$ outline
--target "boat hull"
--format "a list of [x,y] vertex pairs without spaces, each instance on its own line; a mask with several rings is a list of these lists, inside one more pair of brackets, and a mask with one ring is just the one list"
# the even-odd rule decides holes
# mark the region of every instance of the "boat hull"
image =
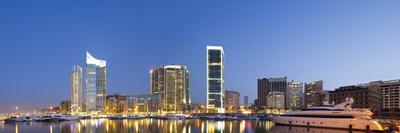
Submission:
[[365,119],[340,118],[318,118],[300,117],[280,116],[275,116],[277,117],[273,117],[273,122],[276,124],[294,126],[314,127],[325,128],[343,129],[350,130],[361,130],[378,131],[382,131],[384,130],[380,124],[377,121]]

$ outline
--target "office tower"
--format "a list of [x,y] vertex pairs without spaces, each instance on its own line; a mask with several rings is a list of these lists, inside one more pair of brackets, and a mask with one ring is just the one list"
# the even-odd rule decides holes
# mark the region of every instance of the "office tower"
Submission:
[[164,66],[156,67],[150,70],[151,84],[151,88],[152,94],[160,94],[162,110],[166,112],[177,113],[181,113],[186,111],[191,103],[190,96],[189,72],[186,67],[187,66],[181,65],[168,65]]
[[82,112],[82,67],[78,66],[80,65],[76,65],[72,67],[74,68],[73,69],[70,75],[70,80],[71,84],[70,87],[71,87],[70,91],[71,112],[72,114],[76,114],[77,113]]
[[380,112],[380,105],[381,107],[380,101],[379,92],[371,87],[370,88],[368,84],[363,84],[359,85],[343,86],[338,88],[333,91],[329,91],[329,102],[332,104],[339,104],[345,101],[345,98],[350,97],[354,98],[354,103],[352,104],[352,108],[366,108],[370,109],[376,114]]
[[125,95],[117,94],[112,94],[114,95],[110,95],[106,96],[106,103],[105,112],[110,113],[125,113],[123,112],[127,111],[127,97]]
[[323,81],[321,80],[317,81],[314,81],[309,83],[305,83],[305,101],[304,105],[305,107],[309,107],[319,105],[321,105],[323,101]]
[[257,79],[257,100],[256,98],[255,103],[256,107],[261,108],[266,108],[267,104],[266,105],[267,97],[267,89],[268,79],[266,78],[261,78]]
[[304,107],[303,104],[304,98],[303,83],[294,81],[289,81],[287,85],[286,102],[287,109],[294,109],[292,110],[300,109]]
[[104,112],[104,109],[106,102],[106,61],[104,60],[99,60],[95,58],[88,52],[86,54],[86,60],[85,79],[86,95],[85,100],[86,108],[86,112]]
[[[256,103],[255,103],[258,108],[280,109],[285,109],[285,95],[287,86],[287,79],[288,78],[285,77],[281,78],[259,78],[257,81],[257,87],[258,85],[257,94],[257,98]],[[268,101],[268,99],[274,100],[272,101]]]
[[224,54],[223,47],[221,46],[207,46],[207,99],[207,112],[211,112],[224,113],[224,60]]
[[225,104],[225,110],[228,112],[233,112],[233,113],[237,111],[240,107],[240,93],[235,91],[230,91],[226,90],[224,96],[225,94],[224,104],[225,102],[224,106]]
[[247,107],[249,106],[249,100],[247,95],[245,95],[244,98],[244,106]]
[[147,94],[143,95],[130,95],[126,96],[127,102],[127,112],[130,113],[161,113],[162,107],[160,98],[160,94]]

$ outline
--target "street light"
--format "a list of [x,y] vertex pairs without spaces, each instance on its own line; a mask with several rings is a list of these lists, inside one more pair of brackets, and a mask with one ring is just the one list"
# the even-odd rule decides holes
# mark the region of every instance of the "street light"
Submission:
[[18,106],[15,107],[16,111],[16,115],[17,114]]

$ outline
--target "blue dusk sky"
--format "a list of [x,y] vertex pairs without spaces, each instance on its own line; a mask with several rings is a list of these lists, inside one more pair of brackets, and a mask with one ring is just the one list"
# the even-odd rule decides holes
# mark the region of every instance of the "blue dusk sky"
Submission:
[[242,95],[249,95],[251,102],[257,95],[257,77],[280,77],[287,76],[289,80],[305,82],[324,79],[324,89],[332,89],[342,86],[363,83],[375,80],[387,80],[400,78],[400,1],[358,0],[346,0],[238,1],[95,1],[29,1],[1,0],[0,5],[0,112],[12,112],[17,105],[22,110],[31,110],[38,107],[56,106],[63,100],[68,100],[70,95],[70,74],[73,65],[85,65],[85,52],[89,51],[95,58],[107,60],[107,93],[140,94],[150,93],[149,70],[155,66],[167,64],[186,64],[191,74],[191,96],[194,103],[206,102],[206,45],[223,45],[225,53],[225,76],[226,90],[239,91]]

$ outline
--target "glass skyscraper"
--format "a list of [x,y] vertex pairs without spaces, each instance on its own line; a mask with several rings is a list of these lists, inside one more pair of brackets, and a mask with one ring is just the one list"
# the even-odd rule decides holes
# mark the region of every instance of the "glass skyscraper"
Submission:
[[210,112],[224,113],[224,61],[224,54],[223,47],[221,46],[207,46],[207,111]]
[[104,112],[105,103],[106,95],[106,61],[104,60],[99,60],[95,58],[88,52],[86,54],[86,69],[85,76],[86,98],[85,102],[86,106],[86,112]]
[[71,108],[71,113],[74,114],[78,113],[82,111],[82,67],[78,66],[80,65],[77,65],[73,66],[73,69],[70,76],[71,86],[70,84],[71,90],[70,94]]
[[181,65],[167,65],[153,68],[150,72],[151,80],[151,89],[153,94],[160,94],[161,103],[162,111],[166,112],[175,113],[181,113],[186,111],[191,103],[190,98],[190,93],[189,72],[186,67],[187,66]]

